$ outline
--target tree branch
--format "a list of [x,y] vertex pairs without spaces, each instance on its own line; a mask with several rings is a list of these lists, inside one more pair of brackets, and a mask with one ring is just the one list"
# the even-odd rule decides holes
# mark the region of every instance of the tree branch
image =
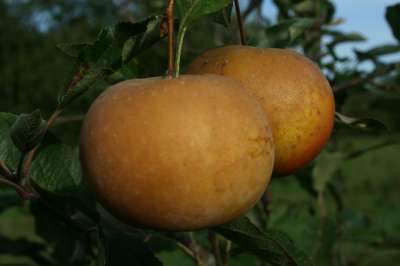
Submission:
[[0,160],[0,176],[3,176],[9,179],[11,179],[13,176],[12,172],[11,172],[7,166],[4,161]]
[[71,115],[69,116],[61,116],[54,122],[53,127],[73,122],[79,122],[83,120],[85,116],[83,115]]
[[390,140],[380,143],[379,143],[357,151],[355,151],[346,155],[346,159],[354,159],[366,153],[367,152],[372,151],[394,145],[399,145],[400,143],[399,141],[394,140]]
[[241,45],[245,45],[246,43],[244,30],[244,26],[243,19],[241,13],[240,7],[239,0],[234,0],[235,10],[236,10],[236,14],[238,25],[240,36],[240,43]]
[[36,193],[32,191],[28,191],[27,189],[22,186],[11,181],[7,179],[3,178],[0,177],[0,185],[8,186],[9,187],[15,190],[18,194],[23,200],[27,200],[35,198],[37,198],[37,194]]
[[[70,83],[66,86],[65,90],[65,94],[71,91],[84,77],[85,72],[89,69],[89,65],[86,64],[79,67],[78,70],[73,77]],[[22,174],[22,178],[24,178],[28,176],[34,157],[35,156],[40,145],[40,143],[34,147],[27,155],[23,166]],[[49,132],[48,131],[53,125],[64,110],[63,108],[56,108],[56,109],[50,117],[47,122],[47,127],[46,125],[45,133]]]
[[208,259],[211,255],[208,250],[205,249],[196,242],[193,236],[193,233],[185,233],[181,232],[183,233],[167,233],[164,235],[168,238],[173,240],[177,242],[178,247],[179,247],[187,254],[193,258],[197,264],[199,266],[205,266],[208,264],[203,261],[208,261]]
[[167,73],[169,77],[173,77],[175,73],[174,64],[174,9],[175,1],[173,0],[168,0],[167,9],[166,7],[165,17],[162,23],[161,22],[161,27],[160,31],[162,35],[166,32],[168,33],[168,69]]
[[342,84],[335,86],[333,90],[335,94],[357,86],[361,85],[370,81],[378,77],[389,73],[395,69],[397,67],[393,64],[392,64],[377,69],[373,72],[363,77],[358,77],[348,81]]
[[243,20],[246,20],[249,15],[255,10],[260,8],[263,2],[263,0],[251,0],[247,7],[243,13]]

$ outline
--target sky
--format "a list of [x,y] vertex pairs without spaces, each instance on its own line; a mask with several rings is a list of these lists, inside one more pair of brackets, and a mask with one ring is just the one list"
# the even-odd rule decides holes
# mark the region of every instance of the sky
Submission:
[[[358,32],[368,39],[366,42],[353,43],[340,45],[338,48],[338,53],[347,55],[352,54],[352,50],[356,48],[360,50],[365,50],[374,46],[386,43],[396,44],[396,42],[385,19],[385,7],[396,3],[400,3],[400,0],[332,0],[335,4],[337,12],[336,13],[336,17],[345,19],[345,23],[337,27],[337,29],[347,32]],[[276,11],[271,2],[273,1],[266,0],[262,10],[269,18],[274,17]]]

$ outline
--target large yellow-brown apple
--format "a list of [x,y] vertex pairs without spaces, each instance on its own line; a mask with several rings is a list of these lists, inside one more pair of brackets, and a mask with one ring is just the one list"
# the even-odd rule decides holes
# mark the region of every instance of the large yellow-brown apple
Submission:
[[188,74],[217,74],[229,77],[239,81],[259,99],[268,117],[273,133],[275,144],[275,160],[274,175],[288,175],[311,162],[322,150],[330,136],[333,127],[335,107],[333,94],[329,83],[316,65],[309,59],[289,49],[258,48],[246,46],[228,46],[209,50],[195,60],[188,68]]
[[80,152],[84,174],[89,187],[93,189],[104,206],[113,214],[129,224],[139,224],[146,227],[173,230],[190,230],[204,228],[224,223],[245,213],[258,201],[269,182],[273,167],[274,155],[272,134],[260,104],[236,81],[216,75],[185,75],[172,79],[154,78],[126,81],[113,86],[107,90],[97,98],[86,115],[81,133]]

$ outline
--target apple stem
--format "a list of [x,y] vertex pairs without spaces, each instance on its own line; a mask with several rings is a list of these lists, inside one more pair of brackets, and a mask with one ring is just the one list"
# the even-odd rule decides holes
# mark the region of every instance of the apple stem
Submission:
[[167,73],[169,77],[173,77],[175,69],[174,68],[174,7],[175,1],[173,0],[168,0],[167,8],[165,14],[165,19],[164,23],[168,24],[167,25],[168,31],[168,69]]
[[242,45],[246,45],[246,41],[245,37],[244,26],[243,19],[241,13],[240,7],[239,0],[234,0],[234,2],[236,14],[238,25],[240,36],[240,44]]

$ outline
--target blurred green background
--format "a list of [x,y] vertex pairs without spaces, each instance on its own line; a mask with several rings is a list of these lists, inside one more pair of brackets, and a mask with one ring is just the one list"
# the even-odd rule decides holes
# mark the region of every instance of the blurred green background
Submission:
[[[333,137],[326,149],[311,166],[290,177],[273,179],[268,194],[268,206],[266,222],[269,228],[282,230],[292,237],[296,245],[312,257],[317,265],[395,266],[400,264],[400,110],[400,69],[396,61],[385,59],[387,55],[398,56],[400,52],[399,39],[390,43],[382,43],[369,49],[341,54],[337,47],[343,44],[364,41],[362,35],[346,31],[346,25],[335,13],[335,1],[267,0],[277,10],[275,15],[266,16],[262,9],[264,0],[242,2],[249,44],[264,47],[292,47],[307,55],[320,65],[335,90],[337,111],[350,117],[367,118],[350,123],[338,122]],[[93,41],[102,27],[122,20],[139,21],[152,14],[163,14],[166,1],[68,0],[61,1],[39,0],[0,0],[0,112],[27,113],[39,108],[47,118],[55,108],[59,91],[70,81],[77,64],[57,48],[56,44]],[[65,241],[69,246],[59,246],[66,236],[61,226],[48,225],[52,221],[33,212],[30,204],[19,199],[14,191],[0,187],[0,266],[35,265],[95,265],[80,261],[71,262],[70,258],[80,251],[74,241]],[[235,22],[226,27],[214,22],[220,21],[219,14],[212,14],[197,21],[190,27],[184,49],[183,68],[195,57],[208,48],[237,42],[237,28]],[[79,128],[85,112],[95,97],[110,84],[110,80],[103,80],[72,104],[54,126],[52,132],[69,145],[76,145],[79,138]],[[145,77],[164,74],[166,69],[166,41],[162,40],[138,56],[138,77]],[[160,246],[156,243],[153,248],[158,258],[167,266],[195,264],[178,249]],[[395,15],[381,17],[396,38],[400,38],[400,5],[392,5],[389,13]],[[245,252],[235,252],[229,265],[267,265]],[[309,28],[293,23],[293,19],[316,18],[318,23]],[[42,236],[45,226],[53,227],[51,234],[57,236],[58,242]],[[257,223],[257,209],[247,215]],[[297,30],[294,36],[288,36],[289,28]],[[292,24],[286,26],[279,22],[292,20]],[[379,123],[383,123],[388,130],[382,130]],[[199,233],[199,242],[204,237]],[[366,67],[359,66],[367,61]]]

